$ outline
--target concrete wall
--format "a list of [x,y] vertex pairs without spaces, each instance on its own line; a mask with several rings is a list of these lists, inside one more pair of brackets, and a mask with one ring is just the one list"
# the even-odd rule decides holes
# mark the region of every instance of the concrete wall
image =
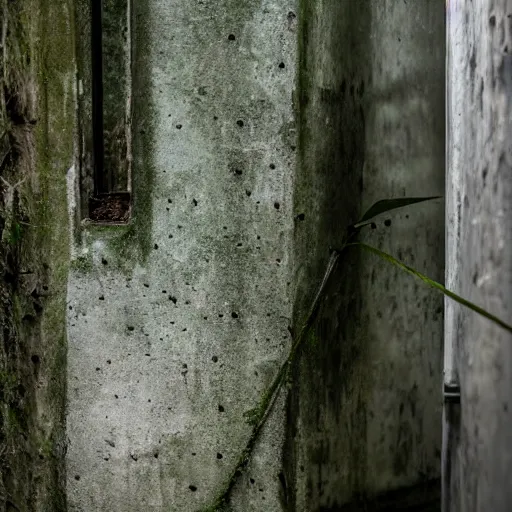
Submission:
[[[67,484],[69,511],[204,511],[221,492],[251,434],[242,414],[255,407],[290,349],[290,327],[297,332],[324,271],[329,246],[340,244],[343,228],[373,202],[384,197],[443,193],[444,144],[444,59],[443,2],[339,1],[228,0],[191,2],[133,2],[133,151],[133,218],[130,226],[104,227],[77,224],[69,291],[68,437]],[[388,266],[354,251],[342,260],[305,353],[295,367],[287,411],[281,395],[245,472],[238,480],[230,501],[233,511],[332,510],[390,490],[413,488],[390,503],[391,510],[406,499],[426,502],[425,495],[411,497],[416,485],[439,477],[442,300]],[[443,276],[443,210],[437,203],[393,214],[369,238],[436,279]],[[84,203],[71,195],[71,205]]]
[[[293,510],[361,510],[364,501],[369,510],[393,510],[427,500],[424,485],[433,485],[432,510],[438,510],[439,478],[441,419],[442,298],[387,264],[353,250],[342,259],[300,362],[295,368],[289,408],[287,475],[295,497]],[[404,2],[382,1],[342,2],[334,1],[301,3],[300,126],[300,158],[296,180],[295,209],[305,213],[305,220],[297,226],[295,246],[297,288],[293,324],[299,328],[325,268],[330,246],[339,247],[344,226],[356,221],[362,211],[381,198],[444,194],[444,3],[440,1]],[[443,280],[443,208],[439,202],[399,211],[379,221],[365,238],[436,279]]]
[[[503,0],[477,3],[471,6],[461,2],[451,2],[448,14],[449,73],[448,78],[449,119],[448,190],[447,216],[449,220],[447,258],[450,263],[448,278],[462,295],[509,323],[512,317],[512,248],[510,237],[512,227],[511,198],[512,192],[510,138],[512,130],[511,119],[511,28],[512,2]],[[512,387],[511,349],[512,335],[487,320],[452,305],[448,307],[446,368],[448,376],[460,383],[462,404],[449,406],[446,411],[445,433],[444,496],[443,511],[511,510],[512,492],[509,484],[512,467],[511,435],[512,429],[511,391]]]
[[[295,78],[296,17],[294,2],[224,0],[220,2],[134,2],[134,219],[131,227],[83,227],[69,284],[68,449],[67,462],[69,511],[196,511],[211,504],[222,489],[251,433],[242,413],[256,406],[260,396],[273,377],[290,344],[291,282],[293,259],[293,178],[296,142],[292,96]],[[248,471],[232,497],[236,511],[280,510],[279,452],[283,435],[282,402],[267,428]]]
[[23,512],[63,512],[66,508],[64,466],[65,439],[66,309],[67,272],[69,263],[68,216],[66,205],[66,174],[74,162],[75,84],[72,10],[68,0],[20,0],[16,2],[3,2],[0,6],[0,39],[2,47],[0,58],[0,324],[0,510]]

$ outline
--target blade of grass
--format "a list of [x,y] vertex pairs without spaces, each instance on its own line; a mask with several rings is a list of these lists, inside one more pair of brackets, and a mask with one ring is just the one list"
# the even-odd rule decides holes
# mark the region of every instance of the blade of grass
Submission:
[[441,196],[431,196],[429,197],[416,197],[388,199],[378,201],[371,206],[357,223],[351,226],[356,229],[359,228],[370,223],[370,219],[392,210],[414,204],[441,198]]
[[358,246],[370,252],[391,263],[406,272],[420,279],[429,286],[436,289],[457,302],[493,322],[511,333],[512,333],[512,325],[511,325],[480,307],[447,289],[441,284],[431,279],[387,253],[367,244],[359,242],[348,243],[347,246]]

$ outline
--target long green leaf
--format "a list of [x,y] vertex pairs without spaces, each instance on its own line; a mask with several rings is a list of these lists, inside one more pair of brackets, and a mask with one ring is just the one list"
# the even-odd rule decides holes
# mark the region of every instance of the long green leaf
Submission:
[[414,204],[441,198],[441,196],[432,196],[428,197],[420,197],[400,198],[380,200],[372,205],[363,216],[353,227],[355,228],[359,228],[369,223],[369,220],[377,216],[392,210]]
[[495,323],[509,332],[512,333],[512,326],[494,315],[493,315],[482,308],[463,298],[451,291],[447,289],[441,284],[424,275],[395,258],[389,254],[367,244],[357,242],[347,244],[347,246],[359,246],[400,268],[406,272],[420,279],[429,286],[440,291],[447,296],[464,306],[479,314]]

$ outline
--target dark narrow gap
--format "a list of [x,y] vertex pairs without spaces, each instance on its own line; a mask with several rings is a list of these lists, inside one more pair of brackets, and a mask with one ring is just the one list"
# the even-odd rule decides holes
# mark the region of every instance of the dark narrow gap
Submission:
[[[127,29],[119,26],[118,20],[112,18],[121,12],[121,18],[126,12],[127,4],[126,0],[119,0],[115,5],[104,0],[91,0],[91,99],[93,186],[92,195],[89,199],[89,219],[95,223],[122,224],[128,222],[130,217],[131,195],[128,190],[128,160],[126,138],[125,113],[123,109],[123,103],[128,92],[122,79],[124,66],[122,45],[128,43],[123,43],[123,36]],[[119,94],[112,96],[112,88],[118,89]],[[120,70],[120,76],[113,76],[113,70]],[[120,5],[125,8],[117,11]]]
[[103,61],[102,38],[102,0],[92,0],[91,11],[91,48],[92,70],[92,111],[93,145],[94,187],[94,196],[98,196],[109,192],[104,171],[104,143],[103,120]]

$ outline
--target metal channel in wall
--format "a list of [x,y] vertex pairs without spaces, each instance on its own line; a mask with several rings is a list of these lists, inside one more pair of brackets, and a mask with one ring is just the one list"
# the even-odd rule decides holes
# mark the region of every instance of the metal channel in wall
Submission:
[[91,0],[91,68],[92,130],[92,166],[93,190],[89,192],[88,211],[88,218],[95,223],[117,224],[126,222],[130,219],[131,196],[131,24],[130,0]]

